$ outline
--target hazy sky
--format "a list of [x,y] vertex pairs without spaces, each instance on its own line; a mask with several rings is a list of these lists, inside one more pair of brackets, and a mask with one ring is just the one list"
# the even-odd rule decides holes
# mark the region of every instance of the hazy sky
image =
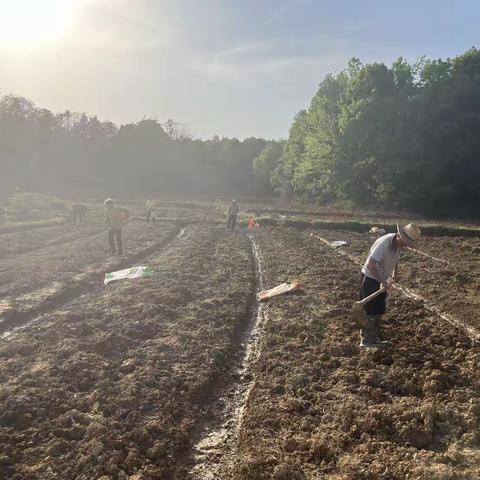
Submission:
[[412,60],[423,54],[435,58],[455,55],[479,43],[480,1],[468,0],[169,0],[0,0],[0,92],[25,95],[39,105],[55,111],[68,109],[97,115],[102,119],[122,123],[138,121],[146,115],[164,121],[170,118],[189,124],[193,132],[205,138],[215,134],[240,137],[261,136],[272,138],[286,136],[294,114],[308,104],[324,74],[342,69],[350,57],[357,56],[363,61],[383,61],[389,64],[400,55]]

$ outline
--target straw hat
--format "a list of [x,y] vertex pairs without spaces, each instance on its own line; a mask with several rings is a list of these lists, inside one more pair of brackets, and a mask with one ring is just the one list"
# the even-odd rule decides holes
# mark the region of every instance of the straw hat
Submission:
[[397,230],[400,237],[408,246],[412,246],[415,242],[419,240],[421,236],[421,231],[419,227],[414,223],[410,223],[403,227],[397,224]]

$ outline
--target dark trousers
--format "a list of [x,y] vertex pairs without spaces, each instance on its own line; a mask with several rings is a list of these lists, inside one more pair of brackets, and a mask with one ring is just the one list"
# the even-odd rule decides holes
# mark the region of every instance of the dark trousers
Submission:
[[73,213],[73,224],[76,224],[78,218],[78,223],[82,224],[85,218],[85,213],[84,211],[74,210]]
[[231,228],[233,230],[235,229],[237,221],[237,216],[235,215],[229,215],[227,227],[227,229]]
[[[122,254],[123,253],[122,242],[122,230],[120,229],[111,229],[109,230],[108,231],[108,241],[111,248],[112,253],[114,253],[118,252],[118,254]],[[115,246],[115,242],[116,240],[116,244]]]
[[[385,312],[387,295],[385,291],[363,306],[367,315],[367,324],[361,328],[361,346],[377,346],[383,344],[380,333],[381,323],[381,317]],[[379,290],[381,286],[379,282],[362,274],[360,284],[360,300]]]
[[[365,305],[364,308],[368,316],[379,316],[385,314],[387,293],[385,292],[376,297]],[[360,300],[379,290],[381,286],[379,282],[369,277],[362,274],[360,282]]]
[[146,219],[148,225],[150,223],[152,214],[151,210],[147,210],[146,215]]

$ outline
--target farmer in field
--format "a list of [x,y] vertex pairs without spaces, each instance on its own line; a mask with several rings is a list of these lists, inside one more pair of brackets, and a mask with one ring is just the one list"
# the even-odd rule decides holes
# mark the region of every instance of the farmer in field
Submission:
[[146,218],[147,224],[150,224],[150,220],[153,223],[155,223],[155,219],[152,215],[154,210],[155,205],[153,200],[151,196],[150,195],[148,199],[147,199],[145,207],[146,207]]
[[231,229],[232,231],[235,229],[237,221],[237,217],[239,209],[238,202],[234,199],[233,199],[229,208],[228,214],[228,218],[227,229]]
[[105,220],[107,225],[108,237],[108,241],[111,248],[112,254],[123,255],[122,240],[122,227],[128,220],[130,216],[129,212],[126,208],[116,207],[115,208],[113,200],[109,198],[105,200],[104,204],[105,208]]
[[361,347],[375,347],[387,343],[381,340],[380,329],[381,317],[385,313],[387,292],[392,285],[395,277],[399,260],[404,249],[413,245],[421,236],[420,228],[416,224],[411,223],[403,227],[397,224],[397,233],[386,234],[377,239],[372,246],[361,272],[360,299],[364,298],[384,287],[386,291],[364,305],[367,316],[367,325],[361,329]]
[[72,205],[72,212],[73,222],[74,226],[77,222],[81,225],[84,222],[88,208],[84,205],[79,203],[76,203]]

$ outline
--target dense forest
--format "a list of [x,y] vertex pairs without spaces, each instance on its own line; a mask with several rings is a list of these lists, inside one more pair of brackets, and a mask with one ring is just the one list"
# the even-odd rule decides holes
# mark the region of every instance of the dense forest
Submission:
[[308,109],[296,114],[287,140],[275,141],[253,138],[243,140],[215,137],[208,140],[195,139],[186,127],[171,120],[163,124],[154,119],[145,119],[137,123],[118,127],[110,122],[101,122],[96,117],[68,112],[54,114],[21,97],[10,95],[0,96],[0,179],[2,192],[12,192],[17,187],[23,190],[70,192],[198,194],[248,196],[269,195],[294,196],[314,203],[336,203],[352,206],[444,213],[476,211],[480,202],[480,51],[474,48],[454,58],[432,60],[421,57],[413,66],[401,57],[389,67],[382,63],[364,64],[354,57],[342,72],[325,76]]
[[311,201],[322,202],[339,202],[343,204],[448,214],[461,211],[477,211],[480,204],[480,51],[473,48],[461,55],[443,60],[431,60],[421,57],[413,66],[401,57],[389,68],[382,63],[362,65],[358,59],[352,59],[345,70],[337,74],[328,75],[322,82],[308,109],[298,112],[290,129],[288,140],[275,146],[269,145],[255,161],[255,169],[264,180],[268,179],[276,189],[284,193],[290,192]]
[[252,170],[252,162],[268,144],[264,139],[250,138],[243,140],[215,137],[205,141],[193,138],[186,126],[170,120],[162,124],[154,119],[145,119],[137,123],[118,126],[110,122],[101,122],[96,117],[67,111],[59,114],[54,114],[46,109],[36,107],[31,101],[17,96],[5,95],[0,98],[0,186],[4,197],[18,188],[23,191],[37,191],[75,194],[80,193],[121,195],[139,193],[172,194],[259,195],[269,191],[262,182],[254,177]]

